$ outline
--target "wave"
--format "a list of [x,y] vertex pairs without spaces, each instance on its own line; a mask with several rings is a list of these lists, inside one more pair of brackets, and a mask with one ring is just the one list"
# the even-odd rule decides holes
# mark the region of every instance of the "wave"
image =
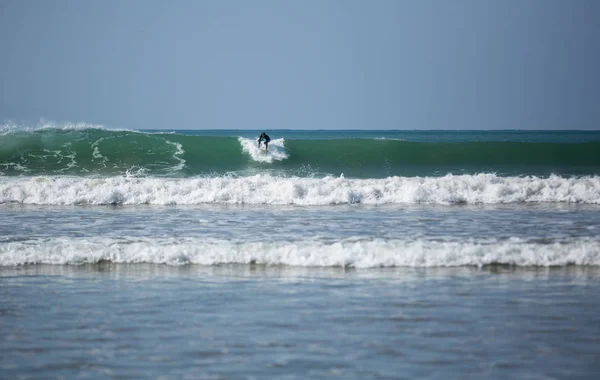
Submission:
[[541,242],[518,239],[459,242],[416,240],[412,241],[375,239],[371,240],[347,239],[331,243],[316,241],[280,242],[256,242],[248,243],[192,238],[71,238],[65,237],[4,243],[0,243],[0,266],[11,266],[37,264],[77,264],[106,262],[121,263],[145,263],[174,265],[193,264],[207,265],[234,264],[254,264],[317,267],[345,267],[362,268],[385,267],[446,267],[499,265],[532,266],[600,265],[600,241],[589,238],[573,238],[563,241]]
[[0,125],[0,134],[23,133],[33,133],[45,131],[72,131],[95,130],[118,131],[124,131],[135,132],[134,130],[122,128],[107,128],[101,125],[81,122],[79,123],[71,123],[69,122],[59,123],[51,121],[45,121],[43,120],[35,124],[23,124],[12,122],[6,122]]
[[390,177],[382,179],[348,179],[343,177],[309,178],[262,175],[239,177],[172,178],[132,177],[89,178],[83,177],[10,177],[0,178],[0,203],[11,203],[41,205],[138,205],[142,204],[161,205],[234,204],[310,205],[365,204],[381,205],[386,204],[490,204],[536,202],[600,204],[600,176],[591,176],[566,178],[554,175],[547,178],[533,177],[502,177],[491,174],[472,175],[447,175],[443,177]]
[[353,178],[383,178],[393,176],[441,176],[449,173],[460,174],[493,173],[504,176],[525,175],[547,176],[553,173],[563,175],[597,175],[600,171],[600,141],[574,143],[486,141],[476,142],[420,142],[391,139],[362,139],[358,138],[318,140],[306,139],[286,139],[275,136],[267,153],[258,150],[255,138],[186,135],[175,133],[151,133],[122,130],[110,130],[82,125],[61,128],[40,128],[32,130],[8,130],[0,135],[0,175],[11,176],[62,175],[85,176],[110,176],[132,174],[143,176],[186,177],[233,174],[246,175],[260,172],[287,176],[320,177],[343,174]]

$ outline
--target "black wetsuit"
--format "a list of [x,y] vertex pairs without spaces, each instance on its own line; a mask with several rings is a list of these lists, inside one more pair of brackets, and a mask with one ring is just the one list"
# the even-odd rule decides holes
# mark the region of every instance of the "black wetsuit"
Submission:
[[258,146],[260,149],[261,141],[265,140],[264,141],[266,150],[268,150],[268,143],[270,142],[270,138],[267,134],[263,133],[262,133],[259,138],[258,141]]

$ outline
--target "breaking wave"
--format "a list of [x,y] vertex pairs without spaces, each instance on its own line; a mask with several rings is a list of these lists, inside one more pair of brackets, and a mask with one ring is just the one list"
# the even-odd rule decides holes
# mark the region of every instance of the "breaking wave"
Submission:
[[567,178],[553,175],[545,178],[531,176],[523,177],[503,177],[492,174],[448,175],[441,177],[391,177],[380,179],[349,179],[342,177],[310,178],[257,175],[242,177],[208,177],[186,178],[119,177],[97,178],[75,177],[0,177],[0,203],[11,203],[41,205],[142,205],[251,204],[296,205],[314,206],[344,204],[412,204],[416,203],[437,204],[487,204],[541,202],[600,204],[600,176],[588,176]]
[[0,243],[0,266],[10,266],[36,264],[76,264],[110,262],[117,263],[144,263],[178,265],[190,264],[209,265],[232,264],[254,264],[317,267],[345,267],[362,268],[385,267],[443,267],[501,265],[534,266],[600,265],[600,241],[589,238],[573,238],[562,241],[539,242],[520,239],[469,241],[385,240],[379,239],[365,240],[347,239],[333,243],[317,241],[277,242],[238,242],[193,238],[57,238]]

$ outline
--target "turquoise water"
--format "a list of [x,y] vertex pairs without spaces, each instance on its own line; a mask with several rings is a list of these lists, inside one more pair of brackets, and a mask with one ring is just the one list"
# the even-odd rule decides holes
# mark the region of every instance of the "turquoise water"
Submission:
[[121,378],[126,377],[207,378],[472,378],[593,378],[599,370],[597,363],[600,305],[595,296],[600,289],[600,221],[599,132],[439,131],[267,131],[272,140],[267,153],[255,146],[259,131],[118,131],[95,127],[7,128],[0,137],[0,342],[0,373],[11,378]]
[[600,169],[600,133],[555,131],[542,132],[502,131],[489,132],[353,131],[295,131],[279,130],[269,131],[272,141],[268,152],[259,150],[256,143],[257,131],[228,130],[224,131],[148,131],[144,132],[107,130],[97,128],[61,129],[46,129],[8,131],[0,136],[0,173],[6,176],[33,175],[59,175],[92,176],[137,175],[185,178],[199,176],[209,177],[229,175],[245,176],[257,173],[268,173],[276,176],[321,177],[344,175],[348,178],[384,178],[392,176],[439,176],[447,174],[464,174],[493,173],[503,176],[526,175],[597,175]]

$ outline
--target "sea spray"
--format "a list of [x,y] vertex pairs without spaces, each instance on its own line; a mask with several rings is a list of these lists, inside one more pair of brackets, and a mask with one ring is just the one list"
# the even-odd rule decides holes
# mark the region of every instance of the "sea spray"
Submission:
[[259,148],[258,145],[257,140],[240,137],[238,139],[242,147],[243,152],[249,154],[252,159],[257,162],[271,163],[274,161],[281,161],[288,158],[288,154],[285,150],[284,139],[282,138],[271,140],[268,145],[268,150],[264,148]]

